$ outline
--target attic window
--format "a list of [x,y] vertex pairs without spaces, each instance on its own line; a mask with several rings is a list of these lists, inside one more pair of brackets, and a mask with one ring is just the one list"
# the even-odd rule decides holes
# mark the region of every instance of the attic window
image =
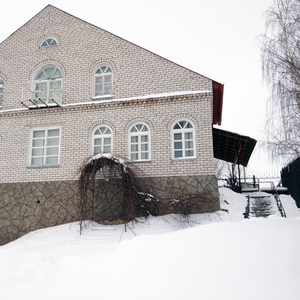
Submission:
[[51,47],[53,46],[57,46],[58,44],[57,40],[55,38],[51,37],[49,38],[47,38],[43,40],[41,44],[41,48]]
[[113,75],[112,68],[104,63],[96,68],[94,75],[94,95],[93,99],[95,100],[101,98],[109,96],[112,96],[112,91],[113,87],[112,78]]

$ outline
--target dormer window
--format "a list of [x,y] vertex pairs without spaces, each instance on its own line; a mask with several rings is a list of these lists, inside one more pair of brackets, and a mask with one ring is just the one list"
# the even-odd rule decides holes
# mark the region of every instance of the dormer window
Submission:
[[58,43],[56,39],[52,37],[48,38],[47,38],[43,40],[40,47],[42,48],[56,46],[58,45]]
[[113,85],[112,81],[113,73],[111,67],[105,64],[104,64],[97,67],[94,74],[94,99],[99,99],[107,97],[112,96],[112,89]]
[[0,108],[2,108],[3,98],[3,93],[4,83],[2,79],[0,79]]

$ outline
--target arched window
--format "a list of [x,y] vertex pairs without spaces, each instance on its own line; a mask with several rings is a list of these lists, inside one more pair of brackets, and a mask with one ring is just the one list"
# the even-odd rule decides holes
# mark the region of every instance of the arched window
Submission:
[[102,125],[98,126],[93,130],[92,139],[93,154],[113,153],[112,152],[113,138],[112,129],[107,125]]
[[0,77],[0,108],[2,108],[3,98],[3,93],[4,83],[2,79]]
[[193,124],[189,119],[181,118],[172,123],[171,132],[172,138],[171,136],[172,144],[172,159],[181,159],[196,158],[195,143],[195,129]]
[[108,96],[112,96],[112,86],[113,88],[112,79],[113,75],[111,66],[106,65],[100,65],[100,66],[96,68],[94,76],[94,97]]
[[49,105],[55,105],[61,103],[62,76],[62,72],[54,65],[49,65],[42,68],[37,74],[35,78],[35,88],[34,95],[36,104],[43,105],[43,102]]
[[150,130],[147,124],[143,122],[137,122],[132,125],[129,129],[129,143],[128,141],[129,149],[129,159],[133,161],[150,161],[151,159],[150,142]]
[[58,45],[57,39],[53,37],[49,37],[45,39],[42,42],[40,47],[42,48],[56,46]]

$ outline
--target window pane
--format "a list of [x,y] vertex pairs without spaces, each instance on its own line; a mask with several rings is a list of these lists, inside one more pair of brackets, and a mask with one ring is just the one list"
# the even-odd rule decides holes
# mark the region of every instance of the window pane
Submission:
[[37,149],[32,149],[32,156],[43,156],[44,154],[44,149],[42,148],[35,148]]
[[48,138],[47,141],[47,146],[54,146],[59,145],[59,138]]
[[131,152],[137,152],[138,150],[138,145],[137,144],[135,145],[131,145]]
[[144,153],[141,153],[141,159],[148,159],[148,152]]
[[101,141],[103,140],[101,139],[94,139],[94,145],[102,145]]
[[36,90],[43,91],[41,90],[46,90],[47,88],[47,84],[45,83],[36,83]]
[[186,141],[185,144],[185,148],[188,149],[192,149],[193,147],[193,141]]
[[180,121],[179,124],[181,127],[181,128],[185,128],[184,127],[186,123],[186,121]]
[[49,82],[49,87],[52,91],[53,89],[56,90],[61,88],[61,81],[59,80],[55,81],[53,81]]
[[101,147],[94,147],[94,154],[102,153],[101,152]]
[[105,83],[111,83],[112,79],[112,75],[107,75],[103,77],[105,78],[104,79]]
[[105,128],[107,127],[100,127],[99,129],[102,135],[105,131],[107,129]]
[[137,124],[136,127],[139,132],[143,126],[142,124]]
[[55,157],[47,157],[46,160],[46,164],[58,164],[58,156],[53,156]]
[[149,131],[148,127],[144,125],[144,127],[142,129],[143,132]]
[[174,145],[174,149],[182,149],[182,142],[175,142]]
[[189,123],[187,123],[185,128],[193,128],[192,124],[188,122]]
[[148,135],[144,135],[142,136],[141,137],[141,142],[148,142]]
[[104,138],[104,145],[110,145],[111,143],[111,138]]
[[33,132],[33,136],[34,138],[41,137],[45,137],[45,130],[41,130],[39,131],[35,131]]
[[179,158],[182,157],[182,151],[175,151],[175,158]]
[[182,133],[175,133],[174,136],[174,140],[182,140]]
[[43,165],[43,157],[39,157],[41,158],[32,158],[31,161],[31,165]]
[[60,136],[59,135],[59,129],[54,129],[52,130],[48,130],[48,137]]
[[187,150],[185,151],[186,157],[190,157],[195,155],[194,154],[193,150]]
[[36,80],[42,80],[47,78],[44,72],[42,71],[44,70],[41,70],[36,77]]
[[111,84],[105,84],[104,91],[104,93],[105,95],[112,94],[112,88]]
[[58,147],[50,147],[52,148],[47,148],[46,155],[58,155]]
[[141,151],[148,151],[148,144],[141,144]]
[[102,85],[100,86],[102,87],[103,78],[101,76],[97,76],[96,79],[96,84]]
[[35,147],[39,147],[44,146],[44,144],[45,140],[43,139],[36,139],[32,141],[32,146]]
[[135,126],[131,129],[131,132],[137,132],[137,130]]
[[56,69],[56,70],[52,76],[51,78],[62,78],[62,74],[60,70],[58,69]]
[[103,72],[104,73],[107,67],[108,66],[103,66],[101,67],[100,68],[101,72]]
[[108,128],[107,127],[105,134],[111,134],[111,130]]
[[51,67],[45,67],[44,69],[45,75],[46,73],[47,78],[51,78],[52,74],[54,73],[55,67],[49,66]]
[[138,143],[138,136],[132,136],[131,139],[131,143]]
[[103,152],[106,153],[111,153],[111,146],[104,146],[103,148]]
[[192,132],[189,132],[185,133],[185,139],[188,140],[192,140],[193,138],[193,133]]
[[177,122],[173,128],[174,129],[181,129],[181,128]]
[[132,153],[131,156],[131,160],[138,160],[138,154],[136,153]]
[[100,133],[99,129],[97,129],[94,134],[95,135],[101,135],[101,131]]

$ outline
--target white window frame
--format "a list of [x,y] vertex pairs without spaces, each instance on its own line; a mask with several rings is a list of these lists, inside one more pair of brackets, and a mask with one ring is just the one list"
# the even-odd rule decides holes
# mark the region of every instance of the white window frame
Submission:
[[[151,161],[151,135],[150,126],[146,123],[142,121],[137,121],[132,124],[129,128],[128,133],[128,159],[133,162],[146,162]],[[131,132],[132,129],[138,125],[147,126],[148,131],[145,131]],[[132,147],[133,145],[137,145],[138,146],[138,150],[136,151],[132,151]],[[137,143],[132,143],[132,137],[137,137],[138,139]],[[148,144],[148,150],[142,150],[142,145],[146,145],[144,144]],[[135,154],[134,153],[138,154],[138,159],[132,159],[132,154]],[[145,154],[143,153],[148,153],[148,159],[142,158],[142,154]],[[142,136],[147,136],[147,142],[142,141]],[[141,131],[143,128],[142,126]]]
[[[48,38],[43,39],[40,45],[40,48],[47,48],[51,47],[58,46],[58,40],[54,37],[46,37]],[[45,43],[48,45],[43,45]],[[54,40],[54,45],[53,43]]]
[[[30,133],[29,153],[28,158],[28,167],[48,167],[59,166],[60,160],[60,155],[61,133],[61,126],[46,126],[42,127],[35,127],[31,128]],[[46,151],[51,149],[58,148],[57,154],[50,154]],[[53,163],[47,163],[47,159],[53,158],[57,156],[57,162]],[[42,159],[42,163],[35,164],[34,165],[32,159],[37,158]],[[59,130],[59,135],[51,136],[51,130]],[[41,137],[35,136],[35,133],[44,131],[45,133],[44,137],[40,136]],[[39,151],[37,150],[43,149],[43,154],[34,155],[34,150]],[[58,136],[58,144],[51,145],[50,140],[54,141]],[[43,141],[42,145],[37,142],[34,146],[34,141],[39,141],[39,142]]]
[[[39,106],[45,106],[44,102],[45,103],[49,106],[57,106],[56,102],[61,105],[62,99],[62,94],[63,78],[63,74],[61,70],[58,66],[50,64],[42,67],[36,72],[34,77],[33,84],[34,95],[35,103]],[[50,85],[55,82],[60,83],[60,89],[56,89],[56,91],[59,91],[59,97],[54,98],[49,95],[51,91],[55,91],[55,89],[50,89]],[[50,77],[45,79],[37,79],[38,75],[42,72],[46,75],[44,70],[48,69],[46,68],[54,68],[54,71]],[[38,93],[42,93],[42,90],[38,90],[37,87],[38,84],[46,84],[46,98],[41,98],[43,102],[39,101],[39,98]],[[57,69],[61,72],[61,77],[57,78],[52,78]],[[52,100],[53,98],[55,101],[54,103]]]
[[[171,142],[172,160],[183,160],[196,159],[196,139],[195,124],[188,118],[177,118],[171,125]],[[174,129],[175,125],[180,122],[187,122],[191,124],[193,128],[186,128]],[[179,149],[175,149],[175,143],[179,143],[181,142],[182,143],[182,147],[181,149],[182,153],[182,157],[178,157],[175,152],[179,152],[181,150]],[[191,148],[187,148],[186,146],[186,142],[191,142],[191,140],[193,144]],[[175,139],[175,134],[181,134],[182,135],[180,140]],[[186,154],[186,151],[190,151],[188,150],[193,150],[193,155],[190,156]],[[192,139],[188,139],[186,136],[186,133],[192,133]]]
[[3,101],[3,97],[4,83],[2,79],[0,77],[0,110],[2,107]]
[[[105,98],[109,98],[113,97],[113,69],[110,64],[106,63],[101,63],[94,68],[93,77],[93,100],[96,100]],[[97,78],[101,78],[99,77],[103,77],[102,85],[103,93],[104,94],[96,94],[96,88],[98,84],[99,83],[96,83]],[[108,77],[106,76],[110,76],[111,81],[110,79],[111,88],[110,93],[105,93],[105,77]],[[105,73],[97,74],[98,69],[103,68],[103,67],[110,68],[111,72],[107,73]]]
[[[99,153],[103,154],[106,153],[112,154],[113,152],[113,133],[112,129],[109,125],[105,124],[100,124],[95,127],[92,132],[92,155],[98,154]],[[99,135],[95,135],[96,131],[101,128],[102,128],[104,127],[110,130],[110,133],[106,133],[106,131]],[[106,146],[109,145],[111,149],[111,151],[109,152],[103,151],[105,150],[104,147]],[[111,139],[111,143],[109,144],[105,144],[105,138],[109,138]],[[101,145],[95,145],[95,140],[101,140]],[[101,152],[95,152],[95,147],[101,147]]]

